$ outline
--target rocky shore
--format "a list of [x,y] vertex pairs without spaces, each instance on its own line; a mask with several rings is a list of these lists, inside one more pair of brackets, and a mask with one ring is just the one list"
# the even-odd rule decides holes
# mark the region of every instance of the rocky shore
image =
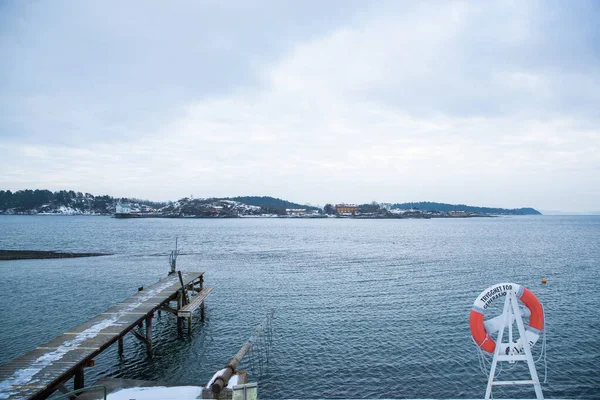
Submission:
[[0,250],[0,261],[5,260],[13,260],[36,259],[70,258],[85,257],[91,257],[111,255],[107,253],[77,253],[69,252],[47,251],[21,250]]

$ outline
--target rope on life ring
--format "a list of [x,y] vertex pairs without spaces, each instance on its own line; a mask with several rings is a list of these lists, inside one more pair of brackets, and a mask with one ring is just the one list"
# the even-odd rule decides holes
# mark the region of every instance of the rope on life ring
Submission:
[[[531,347],[537,342],[544,328],[544,313],[542,305],[534,294],[528,289],[520,285],[512,283],[501,283],[490,287],[483,291],[477,298],[474,303],[471,311],[469,320],[471,333],[475,342],[480,348],[488,353],[492,354],[496,347],[495,341],[491,338],[484,325],[484,318],[486,310],[495,299],[506,296],[508,291],[512,291],[521,302],[530,310],[531,314],[529,324],[526,328],[526,339]],[[503,345],[502,352],[507,354],[511,347],[518,352],[523,352],[523,344],[509,343]]]

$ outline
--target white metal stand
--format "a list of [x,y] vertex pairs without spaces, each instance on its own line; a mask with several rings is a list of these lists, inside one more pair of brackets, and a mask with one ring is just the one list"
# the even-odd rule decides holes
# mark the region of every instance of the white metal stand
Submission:
[[[491,399],[492,387],[496,385],[526,385],[530,384],[534,386],[537,400],[543,400],[544,398],[529,343],[526,339],[524,325],[516,296],[510,289],[507,293],[503,313],[503,317],[497,340],[492,362],[485,396],[485,400]],[[518,361],[526,361],[531,375],[531,380],[501,381],[494,381],[494,377],[497,363],[501,361],[507,361],[511,363]],[[519,335],[519,343],[522,344],[522,351],[519,352],[520,345],[514,345],[513,340],[513,318],[516,319]],[[509,345],[510,345],[508,354],[502,354],[502,348],[506,349],[502,342],[505,328],[508,327]]]

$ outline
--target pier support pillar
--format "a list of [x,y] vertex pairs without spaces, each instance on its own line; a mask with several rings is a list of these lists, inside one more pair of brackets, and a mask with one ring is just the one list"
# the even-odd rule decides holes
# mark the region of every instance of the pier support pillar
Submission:
[[74,390],[82,389],[84,386],[84,368],[82,367],[78,369],[77,369],[75,373],[74,380]]
[[118,354],[119,356],[123,356],[124,349],[123,344],[123,337],[119,337],[118,342]]
[[152,322],[153,314],[149,314],[146,318],[145,323],[146,321],[146,337],[147,341],[146,344],[148,356],[152,357]]
[[200,315],[201,321],[204,321],[205,319],[205,305],[204,300],[201,305],[200,311]]
[[[180,291],[177,300],[177,311],[179,311],[182,307],[182,295]],[[181,333],[182,329],[182,324],[183,318],[177,317],[177,328],[179,333]]]

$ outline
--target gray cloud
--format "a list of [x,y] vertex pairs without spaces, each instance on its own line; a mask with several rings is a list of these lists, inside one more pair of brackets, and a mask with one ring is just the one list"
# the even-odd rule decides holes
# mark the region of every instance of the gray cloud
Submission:
[[0,187],[15,189],[30,187],[63,188],[169,200],[193,193],[198,196],[268,194],[306,202],[434,200],[509,207],[532,206],[549,209],[585,210],[593,208],[600,199],[600,190],[588,184],[598,177],[600,140],[596,107],[600,96],[598,21],[600,10],[595,2],[363,2],[229,2],[179,2],[169,7],[162,2],[7,2],[0,13],[0,49],[7,61],[0,64],[0,154]]

